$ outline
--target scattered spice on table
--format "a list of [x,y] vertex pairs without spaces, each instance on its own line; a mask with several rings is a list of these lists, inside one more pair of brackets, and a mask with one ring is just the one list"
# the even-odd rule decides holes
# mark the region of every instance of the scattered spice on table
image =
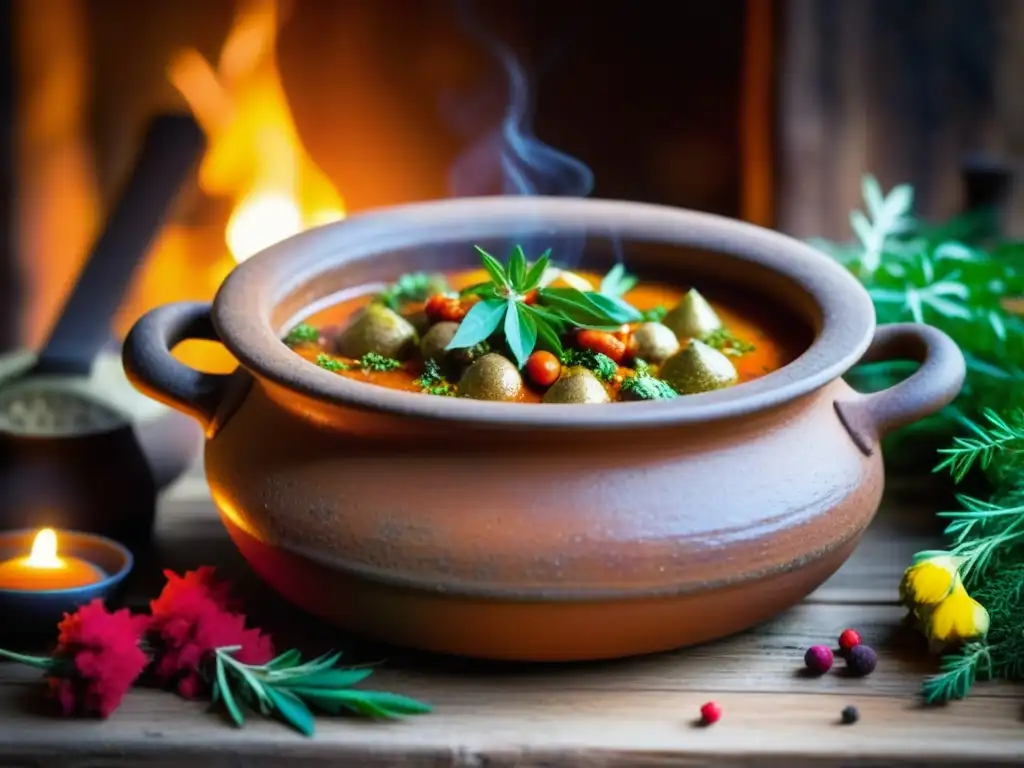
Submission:
[[838,645],[842,652],[847,652],[858,645],[862,642],[861,636],[856,630],[848,628],[841,633],[838,639]]
[[717,702],[711,701],[704,704],[700,709],[701,719],[701,723],[705,725],[711,725],[719,721],[722,715],[722,708]]
[[[952,337],[964,354],[968,369],[960,396],[939,413],[887,436],[884,453],[890,476],[904,470],[928,477],[935,471],[946,471],[956,485],[970,480],[978,490],[974,495],[956,494],[956,507],[938,512],[946,523],[946,549],[918,553],[904,575],[900,594],[911,621],[927,639],[932,653],[943,655],[939,672],[923,681],[921,693],[927,703],[940,703],[966,697],[978,679],[1024,680],[1024,366],[1024,315],[1020,308],[1024,292],[1024,241],[1007,238],[995,209],[976,210],[937,224],[924,222],[913,214],[913,188],[901,184],[885,194],[870,175],[861,183],[866,210],[851,213],[854,243],[813,242],[844,265],[863,283],[873,302],[879,323],[910,322],[932,324]],[[913,363],[895,361],[858,366],[845,377],[861,391],[875,391],[900,381],[917,366]]]
[[868,675],[873,672],[877,665],[877,654],[871,647],[861,643],[851,648],[845,655],[846,663],[848,672],[853,676],[858,677],[863,677]]
[[205,567],[179,575],[165,570],[167,581],[162,593],[151,602],[149,614],[135,614],[126,609],[111,612],[97,599],[66,615],[58,625],[59,638],[53,653],[46,657],[29,656],[0,649],[0,657],[43,670],[48,692],[65,715],[92,715],[106,718],[114,712],[132,686],[146,680],[174,690],[184,698],[208,697],[213,704],[222,706],[236,726],[242,726],[247,712],[277,717],[306,736],[314,735],[314,711],[337,715],[347,713],[377,719],[394,719],[431,712],[429,705],[399,694],[354,687],[371,675],[371,668],[339,668],[340,653],[329,653],[304,663],[300,651],[291,649],[275,655],[270,636],[251,626],[232,598],[230,585],[218,579],[213,568]]

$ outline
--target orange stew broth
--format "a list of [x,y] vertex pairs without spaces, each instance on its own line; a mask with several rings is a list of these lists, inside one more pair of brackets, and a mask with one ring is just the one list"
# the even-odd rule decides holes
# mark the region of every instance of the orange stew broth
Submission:
[[[765,312],[752,306],[725,305],[708,299],[725,326],[735,337],[754,346],[754,350],[730,359],[737,371],[740,383],[755,379],[780,368],[793,360],[800,351],[791,341],[791,335]],[[422,361],[416,356],[399,369],[388,371],[339,370],[336,374],[352,379],[403,391],[421,392],[416,382],[422,371]],[[678,303],[688,289],[654,282],[642,282],[622,297],[639,310],[650,310],[660,306],[670,309]],[[372,301],[375,295],[369,292],[337,304],[308,319],[308,323],[320,329],[342,329],[353,315]],[[480,268],[447,275],[449,284],[455,291],[490,279],[488,274]],[[315,344],[302,344],[293,348],[296,353],[313,363],[320,354],[331,354],[331,349]],[[539,403],[544,392],[534,389],[527,377],[521,401]],[[631,372],[630,368],[621,366],[615,380],[607,385],[613,401],[618,398],[618,385],[623,377]],[[596,286],[603,276],[594,273],[577,272]],[[402,312],[407,315],[422,309],[422,305],[409,304]],[[347,358],[331,355],[340,361],[351,362]],[[565,286],[559,279],[551,286]]]

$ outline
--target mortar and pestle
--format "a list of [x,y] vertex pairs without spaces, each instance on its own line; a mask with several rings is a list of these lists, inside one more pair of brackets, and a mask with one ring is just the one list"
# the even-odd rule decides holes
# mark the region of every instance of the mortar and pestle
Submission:
[[132,546],[143,546],[151,537],[158,493],[193,464],[201,444],[201,431],[190,419],[138,393],[124,376],[118,347],[113,342],[111,324],[135,270],[159,230],[177,194],[205,147],[205,135],[190,115],[164,114],[151,120],[129,179],[40,353],[25,351],[0,356],[0,529],[51,527],[100,534]]

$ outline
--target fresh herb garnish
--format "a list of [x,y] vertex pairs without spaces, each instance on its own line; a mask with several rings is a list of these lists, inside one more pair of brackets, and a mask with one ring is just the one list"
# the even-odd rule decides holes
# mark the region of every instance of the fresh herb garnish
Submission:
[[424,301],[432,295],[446,292],[450,289],[444,275],[424,272],[406,273],[399,277],[396,282],[389,286],[376,297],[376,301],[397,312],[401,310],[406,304]]
[[642,311],[642,318],[644,322],[656,322],[660,323],[668,313],[668,309],[662,305],[655,306],[657,307]]
[[617,372],[617,365],[612,359],[601,353],[592,350],[566,349],[559,358],[564,366],[581,366],[591,371],[600,379],[604,381],[610,381]]
[[361,357],[355,365],[357,368],[368,371],[373,371],[382,372],[396,370],[402,367],[402,362],[373,352],[368,352]]
[[[640,313],[623,300],[596,292],[565,288],[539,288],[540,282],[550,261],[550,252],[546,252],[530,266],[521,247],[514,248],[506,267],[477,245],[477,251],[491,280],[466,288],[462,294],[481,298],[469,311],[461,323],[458,331],[446,348],[450,350],[471,347],[495,334],[500,334],[520,368],[539,344],[559,356],[562,352],[561,335],[574,328],[613,330],[628,322],[640,320]],[[529,294],[536,294],[536,304],[525,303]]]
[[304,735],[313,736],[315,729],[313,709],[336,715],[346,712],[377,719],[398,719],[406,716],[430,713],[429,705],[399,694],[351,688],[371,675],[372,670],[367,668],[340,668],[336,666],[341,654],[331,653],[301,664],[301,654],[293,648],[264,665],[246,665],[234,657],[240,646],[217,648],[212,685],[212,699],[214,703],[221,702],[234,723],[240,727],[245,721],[244,709],[267,716],[275,715]]
[[414,382],[424,393],[442,396],[454,396],[455,392],[454,388],[443,375],[440,367],[436,361],[432,359],[427,359],[424,364],[424,368],[420,377]]
[[728,329],[723,327],[713,331],[700,339],[702,341],[727,355],[737,357],[753,351],[757,348],[754,345],[739,339]]
[[285,337],[284,343],[290,347],[294,347],[306,343],[317,343],[320,335],[318,329],[311,325],[305,323],[301,323],[293,328]]
[[622,264],[618,263],[612,267],[602,280],[598,292],[606,296],[613,297],[620,297],[636,286],[639,280],[636,276],[628,274]]
[[[1024,369],[1024,319],[1006,306],[1006,301],[1024,295],[1024,243],[1003,237],[991,211],[967,214],[933,227],[913,216],[913,190],[904,184],[885,194],[870,175],[861,184],[866,210],[852,212],[851,225],[856,239],[853,243],[813,242],[845,266],[862,282],[872,299],[879,323],[908,322],[927,323],[944,331],[958,343],[967,361],[967,378],[959,396],[938,414],[902,429],[889,437],[886,453],[892,472],[898,460],[904,469],[933,467],[936,447],[945,443],[937,469],[949,472],[954,482],[962,482],[975,470],[989,487],[983,494],[957,496],[961,509],[939,513],[947,522],[948,552],[921,552],[916,558],[951,556],[958,561],[958,574],[971,597],[987,610],[990,625],[984,639],[973,640],[943,657],[941,671],[925,680],[921,692],[925,701],[937,703],[967,696],[976,681],[987,679],[1024,681]],[[861,390],[875,391],[905,378],[913,364],[886,361],[856,369],[848,376]]]
[[326,354],[322,353],[315,358],[315,364],[323,369],[334,372],[345,370],[349,370],[351,366],[344,362],[336,359]]
[[314,362],[320,367],[333,372],[348,370],[358,370],[382,372],[396,370],[402,367],[402,362],[370,351],[357,360],[349,363],[322,353],[317,356]]
[[621,387],[622,394],[630,399],[641,400],[664,400],[676,398],[679,394],[668,384],[652,375],[648,364],[642,360],[635,360],[634,365],[634,372],[623,380]]

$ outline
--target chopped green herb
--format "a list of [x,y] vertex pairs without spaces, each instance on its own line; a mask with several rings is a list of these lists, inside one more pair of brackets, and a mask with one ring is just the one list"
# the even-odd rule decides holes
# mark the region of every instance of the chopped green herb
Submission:
[[666,383],[650,374],[645,363],[642,368],[638,365],[634,374],[626,377],[622,382],[621,391],[626,399],[643,400],[663,400],[672,399],[678,396],[675,390]]
[[326,370],[334,372],[345,370],[349,370],[351,366],[326,354],[319,354],[315,360],[315,364]]
[[316,343],[319,339],[319,330],[313,326],[305,323],[301,323],[292,329],[285,337],[284,343],[291,347],[306,343]]
[[402,367],[402,362],[373,352],[370,352],[363,355],[356,363],[356,367],[362,370],[382,372],[396,370]]
[[717,349],[727,355],[737,357],[753,351],[757,348],[754,345],[739,339],[729,330],[723,327],[713,331],[701,338],[701,341]]
[[590,350],[566,349],[560,357],[562,364],[566,366],[581,366],[591,371],[600,379],[608,382],[614,376],[617,370],[617,365],[612,359],[601,353]]
[[432,295],[446,292],[450,289],[444,275],[432,273],[416,272],[402,275],[398,280],[376,296],[376,301],[397,312],[401,310],[405,304],[424,301]]
[[662,305],[659,305],[651,309],[641,311],[643,322],[660,322],[664,319],[668,312],[668,309]]
[[425,393],[442,396],[455,396],[454,388],[446,379],[443,375],[439,366],[435,360],[431,359],[425,361],[423,373],[414,383]]

